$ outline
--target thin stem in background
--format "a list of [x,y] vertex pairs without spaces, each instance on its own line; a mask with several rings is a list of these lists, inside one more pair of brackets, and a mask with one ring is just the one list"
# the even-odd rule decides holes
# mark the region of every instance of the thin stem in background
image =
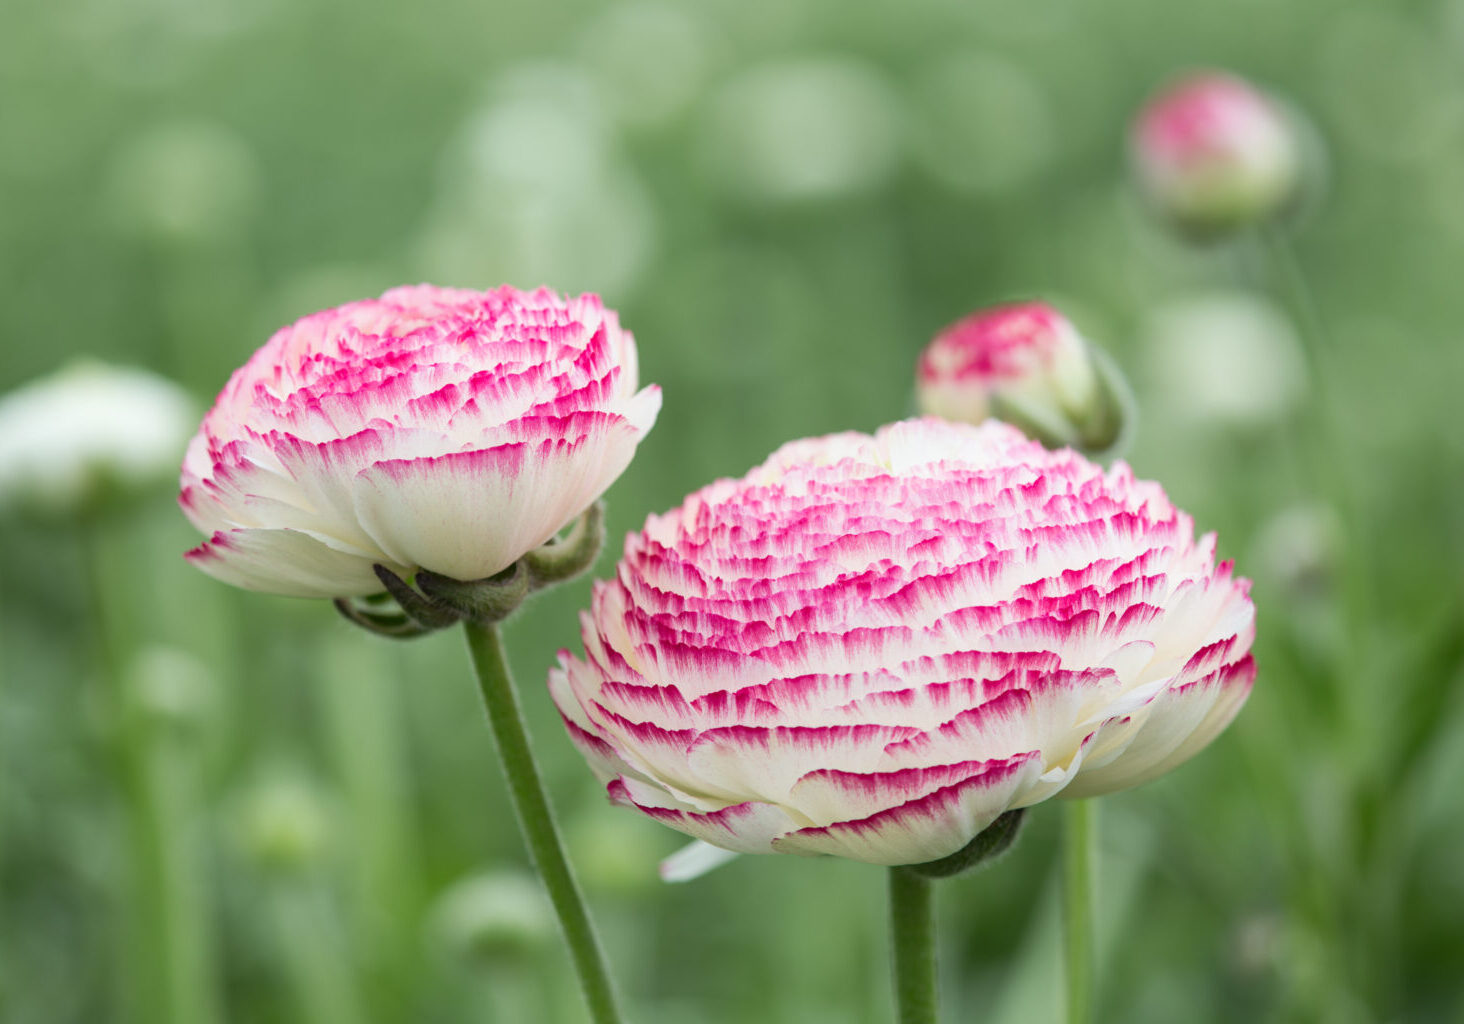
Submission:
[[[1358,413],[1343,406],[1335,387],[1339,379],[1336,347],[1304,270],[1287,235],[1273,226],[1260,234],[1278,297],[1297,323],[1314,392],[1307,433],[1319,477],[1317,489],[1336,506],[1343,532],[1341,578],[1343,599],[1343,638],[1335,651],[1334,672],[1348,699],[1338,701],[1346,734],[1338,737],[1351,763],[1361,763],[1354,752],[1368,749],[1379,708],[1367,702],[1375,662],[1371,651],[1383,609],[1375,599],[1383,585],[1374,562],[1375,546],[1356,469],[1360,459],[1347,445],[1346,418]],[[1389,934],[1398,895],[1379,880],[1398,877],[1397,871],[1379,870],[1394,812],[1387,795],[1392,791],[1376,782],[1381,778],[1397,778],[1394,764],[1372,764],[1352,777],[1352,856],[1343,869],[1352,871],[1352,879],[1338,878],[1335,887],[1356,894],[1365,905],[1370,927],[1345,930],[1352,936],[1367,935],[1367,942],[1351,950],[1352,963],[1343,967],[1345,981],[1381,1015],[1395,1002],[1393,995],[1401,986],[1401,968],[1391,952],[1396,944],[1379,938]]]
[[267,908],[272,918],[281,961],[296,1000],[301,1020],[316,1024],[361,1024],[369,1019],[363,1009],[348,956],[344,951],[347,945],[335,911],[317,878],[271,879],[271,887],[266,894]]
[[468,643],[489,721],[525,841],[558,916],[593,1021],[597,1024],[620,1024],[620,1017],[604,955],[565,852],[533,757],[523,717],[497,626],[465,621]]
[[[1261,239],[1279,301],[1290,314],[1300,337],[1313,397],[1310,421],[1302,424],[1312,450],[1308,452],[1321,496],[1335,501],[1346,536],[1348,614],[1354,626],[1371,622],[1372,571],[1366,560],[1372,549],[1364,523],[1355,475],[1348,470],[1355,458],[1345,446],[1343,415],[1335,392],[1336,368],[1335,351],[1312,290],[1288,238],[1277,228],[1263,229]],[[1354,642],[1364,639],[1366,630],[1349,630]]]
[[900,866],[889,868],[890,921],[895,998],[898,1024],[936,1024],[938,1017],[938,980],[934,930],[932,881]]
[[1094,1003],[1093,892],[1096,830],[1095,826],[1096,808],[1093,800],[1064,801],[1064,831],[1062,843],[1063,875],[1062,919],[1063,923],[1066,1004],[1066,1021],[1070,1024],[1092,1024]]
[[133,991],[132,1015],[148,1024],[212,1024],[220,1019],[205,882],[200,878],[190,822],[192,766],[169,737],[158,737],[133,701],[126,674],[133,655],[129,625],[111,611],[104,524],[90,518],[79,526],[96,669],[102,686],[112,757],[121,791],[128,839],[126,917],[118,938],[124,945],[119,958]]
[[418,915],[422,898],[421,858],[414,853],[415,822],[404,763],[399,695],[392,670],[400,665],[400,660],[352,637],[343,637],[323,650],[319,697],[332,760],[351,819],[352,848],[348,922],[351,939],[359,951],[360,975],[375,1019],[402,1019],[408,1015],[412,975],[418,968],[414,958],[416,936],[399,924]]

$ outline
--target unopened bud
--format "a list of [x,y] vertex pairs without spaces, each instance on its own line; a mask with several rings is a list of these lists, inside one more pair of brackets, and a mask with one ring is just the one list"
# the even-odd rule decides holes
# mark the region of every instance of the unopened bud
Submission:
[[1157,211],[1185,234],[1202,239],[1214,238],[1275,219],[1297,199],[1303,175],[1302,143],[1296,126],[1281,105],[1239,77],[1217,72],[1201,72],[1173,82],[1146,104],[1137,117],[1131,136],[1131,157],[1140,188]]
[[976,312],[941,331],[922,354],[917,367],[917,399],[921,412],[954,421],[978,424],[989,418],[1004,419],[1049,448],[1074,447],[1093,454],[1111,451],[1120,440],[1131,411],[1126,385],[1108,357],[1089,344],[1063,315],[1047,304],[1034,302],[999,306]]
[[187,652],[166,646],[150,646],[138,655],[131,667],[131,694],[135,707],[149,723],[186,732],[194,732],[208,724],[218,708],[219,696],[217,680],[206,664]]

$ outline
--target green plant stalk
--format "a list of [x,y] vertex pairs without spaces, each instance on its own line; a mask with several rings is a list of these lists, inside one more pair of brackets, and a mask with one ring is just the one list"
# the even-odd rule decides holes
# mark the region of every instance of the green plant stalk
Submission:
[[895,1000],[898,1024],[936,1024],[938,1017],[938,980],[935,944],[932,881],[899,865],[889,868],[890,919]]
[[266,896],[269,913],[273,920],[282,962],[302,1020],[317,1024],[360,1024],[366,1020],[347,955],[342,952],[346,945],[335,915],[335,909],[318,880],[312,877],[272,879]]
[[[1307,423],[1312,461],[1319,467],[1316,485],[1321,497],[1334,501],[1343,529],[1341,585],[1345,640],[1333,654],[1338,685],[1351,697],[1337,702],[1342,712],[1343,746],[1349,753],[1368,749],[1370,736],[1375,728],[1374,711],[1362,697],[1370,691],[1373,640],[1380,615],[1374,541],[1355,468],[1359,461],[1345,445],[1345,423],[1350,411],[1341,404],[1335,383],[1339,378],[1335,347],[1305,272],[1287,236],[1275,227],[1260,232],[1279,299],[1295,319],[1315,394]],[[1369,764],[1350,779],[1349,820],[1351,831],[1350,855],[1341,869],[1354,877],[1334,883],[1343,891],[1357,894],[1356,901],[1370,926],[1346,931],[1349,936],[1368,939],[1343,944],[1352,962],[1337,967],[1340,977],[1381,1015],[1400,985],[1401,970],[1391,943],[1376,941],[1392,925],[1395,903],[1385,887],[1370,883],[1379,876],[1380,839],[1395,831],[1395,809],[1379,792],[1374,783],[1389,767]],[[1315,865],[1303,884],[1314,882]],[[1364,765],[1354,754],[1348,760]]]
[[124,671],[130,660],[129,625],[112,613],[104,526],[93,519],[80,524],[96,668],[104,691],[103,705],[109,718],[111,752],[121,790],[127,837],[126,921],[118,939],[125,945],[119,958],[128,977],[130,1016],[147,1024],[212,1024],[220,1019],[208,927],[209,913],[187,822],[192,793],[184,783],[193,773],[182,752],[155,736],[134,705]]
[[350,811],[354,846],[353,873],[348,889],[350,933],[360,953],[362,973],[376,1017],[387,1019],[405,1014],[411,973],[417,968],[408,941],[412,936],[398,924],[417,913],[422,885],[412,850],[413,829],[402,761],[397,695],[390,670],[393,660],[383,665],[381,652],[368,645],[343,642],[326,648],[320,694],[333,762]]
[[1064,832],[1062,844],[1063,878],[1062,906],[1066,1007],[1066,1021],[1070,1024],[1090,1024],[1093,1018],[1094,953],[1093,946],[1094,923],[1093,892],[1096,805],[1092,800],[1064,801]]
[[573,961],[592,1020],[598,1024],[621,1024],[606,961],[560,839],[532,752],[524,720],[497,626],[466,620],[465,629],[483,700],[513,803],[529,851],[555,909]]
[[[1279,301],[1294,319],[1313,392],[1312,416],[1301,424],[1312,450],[1308,454],[1320,496],[1336,501],[1346,536],[1346,609],[1354,628],[1349,631],[1355,646],[1367,638],[1367,629],[1357,628],[1373,620],[1373,571],[1368,559],[1373,547],[1364,524],[1356,478],[1348,469],[1353,457],[1343,446],[1343,418],[1346,413],[1339,405],[1335,391],[1336,363],[1322,316],[1306,276],[1286,236],[1277,228],[1262,230],[1261,239],[1272,273]],[[1342,658],[1344,663],[1359,664],[1357,649]]]

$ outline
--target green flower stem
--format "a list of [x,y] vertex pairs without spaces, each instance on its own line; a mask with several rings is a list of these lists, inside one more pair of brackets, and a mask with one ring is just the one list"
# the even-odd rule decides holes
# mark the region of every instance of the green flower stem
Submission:
[[936,1024],[938,1017],[937,961],[935,947],[932,881],[899,865],[889,869],[890,916],[895,996],[898,1024]]
[[[1261,234],[1277,295],[1296,321],[1313,387],[1313,405],[1301,424],[1307,431],[1316,490],[1338,510],[1342,529],[1340,584],[1344,639],[1333,647],[1335,681],[1351,698],[1336,702],[1341,714],[1339,749],[1368,749],[1375,726],[1372,707],[1364,697],[1374,672],[1376,623],[1379,619],[1377,542],[1364,497],[1364,483],[1355,469],[1361,463],[1349,445],[1347,422],[1358,413],[1345,405],[1336,385],[1342,378],[1334,337],[1328,331],[1306,273],[1285,233],[1274,227]],[[1351,864],[1340,871],[1354,873],[1353,879],[1334,883],[1334,889],[1361,895],[1356,902],[1367,919],[1367,927],[1343,929],[1343,935],[1367,937],[1367,941],[1341,944],[1352,963],[1334,968],[1379,1016],[1389,1004],[1386,988],[1398,988],[1401,971],[1391,943],[1375,941],[1395,920],[1394,903],[1385,887],[1374,884],[1386,836],[1398,826],[1389,820],[1396,811],[1374,779],[1390,777],[1386,768],[1352,756],[1351,763],[1365,765],[1352,781],[1349,805],[1352,846]],[[1318,870],[1303,860],[1297,887],[1316,893]],[[1316,910],[1329,915],[1336,903],[1313,901]],[[1335,929],[1335,921],[1322,926]]]
[[1092,800],[1064,801],[1063,872],[1063,918],[1067,1024],[1090,1024],[1093,1018],[1093,990],[1094,968],[1093,935],[1094,928],[1093,891],[1096,827],[1096,806]]
[[281,962],[300,1015],[297,1019],[317,1024],[360,1024],[367,1020],[348,959],[343,950],[346,945],[335,910],[318,880],[311,877],[273,879],[266,895],[267,909],[273,922]]
[[108,529],[93,518],[80,524],[95,660],[108,722],[111,753],[121,791],[127,837],[126,920],[119,929],[120,962],[126,978],[130,1017],[151,1024],[209,1024],[220,1019],[205,882],[201,876],[190,821],[194,797],[190,783],[195,771],[188,754],[168,737],[159,735],[134,702],[127,674],[131,661],[131,624],[111,602]]
[[385,655],[373,644],[359,644],[353,636],[329,646],[324,653],[320,697],[334,765],[350,815],[355,853],[349,895],[349,930],[358,949],[366,995],[378,1020],[406,1017],[404,1002],[412,973],[418,969],[409,940],[414,938],[398,924],[410,919],[420,901],[421,879],[414,866],[421,861],[413,852],[411,823],[399,728],[398,695],[390,669],[397,665],[395,649]]
[[[1312,416],[1304,418],[1299,426],[1310,446],[1307,463],[1319,494],[1335,502],[1346,535],[1343,547],[1347,571],[1342,574],[1353,650],[1340,654],[1341,664],[1364,665],[1364,646],[1369,634],[1363,626],[1374,621],[1374,572],[1369,560],[1374,546],[1364,521],[1356,475],[1349,470],[1356,461],[1345,442],[1345,417],[1352,412],[1342,407],[1334,388],[1338,377],[1335,350],[1307,277],[1287,237],[1279,228],[1269,228],[1260,234],[1280,302],[1292,317],[1298,333],[1312,389]],[[1352,725],[1366,733],[1369,722],[1355,721]]]
[[596,936],[581,893],[567,859],[531,751],[528,735],[497,626],[466,620],[465,629],[480,688],[514,806],[529,850],[558,916],[593,1021],[597,1024],[621,1024],[603,951]]

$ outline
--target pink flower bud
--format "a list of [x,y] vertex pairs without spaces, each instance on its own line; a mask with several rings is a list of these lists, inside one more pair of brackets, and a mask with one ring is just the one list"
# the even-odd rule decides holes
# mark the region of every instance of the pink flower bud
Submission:
[[1152,99],[1139,114],[1131,138],[1132,157],[1139,183],[1153,205],[1183,231],[1198,236],[1216,236],[1275,218],[1295,199],[1302,176],[1301,146],[1294,127],[1281,107],[1244,80],[1220,72],[1203,72],[1178,80]]
[[660,392],[655,386],[638,391],[636,349],[631,336],[593,294],[565,299],[545,289],[525,293],[507,286],[481,293],[422,285],[313,314],[276,333],[228,382],[189,448],[183,466],[180,502],[189,519],[211,538],[186,556],[199,568],[234,585],[280,594],[323,597],[361,596],[382,591],[375,564],[407,579],[420,568],[461,581],[492,576],[544,543],[587,508],[624,470],[660,408]]
[[1121,463],[1106,472],[1071,451],[1047,451],[1000,422],[976,427],[927,419],[894,424],[871,436],[849,433],[789,443],[741,480],[718,480],[628,538],[613,580],[596,583],[590,611],[582,616],[584,659],[562,652],[549,684],[572,739],[616,800],[718,848],[753,853],[832,854],[878,864],[926,863],[959,852],[1000,815],[1056,796],[1087,797],[1133,786],[1174,768],[1208,744],[1236,714],[1252,688],[1254,613],[1247,584],[1214,558],[1214,536],[1194,537],[1191,520]]
[[979,311],[942,330],[923,352],[917,365],[917,401],[923,413],[974,425],[992,417],[1010,422],[1049,447],[1078,447],[1093,453],[1113,448],[1122,433],[1127,410],[1126,391],[1114,367],[1096,352],[1058,311],[1042,302],[998,306]]

